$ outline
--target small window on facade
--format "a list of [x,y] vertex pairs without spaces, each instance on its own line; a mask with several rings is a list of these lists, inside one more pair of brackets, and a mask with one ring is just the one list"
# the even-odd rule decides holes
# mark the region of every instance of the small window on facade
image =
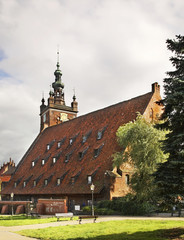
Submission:
[[88,184],[91,184],[92,182],[92,176],[88,176],[88,180],[87,178],[88,182]]
[[128,186],[130,182],[129,176],[127,173],[125,176],[125,181]]
[[45,163],[45,160],[43,158],[42,161],[42,167]]
[[35,187],[37,184],[36,180],[33,181],[33,186]]
[[60,185],[61,183],[61,179],[59,178],[57,178],[57,185]]
[[23,182],[23,187],[26,187],[26,181]]
[[56,157],[53,157],[53,164],[57,163],[56,162]]
[[32,167],[36,166],[35,165],[35,162],[33,160],[32,162]]
[[17,186],[17,182],[15,182],[14,185],[15,189]]
[[44,181],[44,185],[47,186],[48,184],[48,179],[45,179]]
[[47,146],[47,152],[50,148],[50,145],[48,143]]
[[73,139],[72,140],[71,138],[69,142],[71,146],[73,142]]
[[43,117],[43,121],[45,124],[46,120],[46,114],[44,114]]

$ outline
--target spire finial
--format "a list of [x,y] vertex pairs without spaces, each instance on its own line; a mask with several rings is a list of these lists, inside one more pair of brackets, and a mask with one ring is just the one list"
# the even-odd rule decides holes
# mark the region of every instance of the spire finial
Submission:
[[74,87],[73,92],[74,92],[73,97],[73,101],[75,101],[76,100],[75,89]]

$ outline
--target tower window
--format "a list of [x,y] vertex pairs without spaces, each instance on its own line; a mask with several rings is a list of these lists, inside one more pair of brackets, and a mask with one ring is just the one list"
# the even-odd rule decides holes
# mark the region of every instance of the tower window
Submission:
[[46,120],[46,114],[44,114],[43,117],[43,121],[45,124]]
[[130,183],[129,175],[127,173],[125,176],[125,181],[128,186]]

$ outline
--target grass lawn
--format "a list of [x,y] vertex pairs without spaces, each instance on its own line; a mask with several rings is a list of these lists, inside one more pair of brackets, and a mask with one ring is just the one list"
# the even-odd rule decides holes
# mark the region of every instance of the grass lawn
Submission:
[[[45,223],[56,222],[57,220],[57,218],[55,217],[39,219],[41,218],[31,217],[29,217],[25,215],[16,215],[14,216],[0,216],[0,226],[14,226],[27,225],[38,224]],[[63,220],[70,220],[70,218],[62,218],[64,219],[60,219],[60,221]]]
[[[73,239],[104,240],[158,240],[175,239],[180,236],[184,233],[184,221],[150,220],[126,220],[122,221],[113,221],[88,224],[62,226],[58,227],[51,227],[42,229],[32,230],[27,230],[19,231],[18,233],[25,236],[34,237],[39,239],[48,240],[63,240],[68,239],[66,240]],[[183,237],[179,239],[184,239],[184,234]]]

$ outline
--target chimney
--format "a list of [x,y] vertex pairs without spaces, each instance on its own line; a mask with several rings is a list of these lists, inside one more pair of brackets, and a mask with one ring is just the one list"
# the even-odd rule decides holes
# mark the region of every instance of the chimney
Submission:
[[160,94],[160,84],[159,86],[158,82],[156,82],[152,84],[152,92],[154,93],[155,92],[159,92]]

